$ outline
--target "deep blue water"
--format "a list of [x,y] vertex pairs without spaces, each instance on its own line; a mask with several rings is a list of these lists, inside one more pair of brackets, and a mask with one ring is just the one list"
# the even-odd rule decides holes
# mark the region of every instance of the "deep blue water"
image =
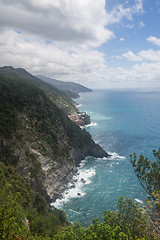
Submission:
[[105,210],[115,210],[118,198],[121,196],[131,198],[135,201],[140,200],[144,202],[147,196],[145,191],[142,188],[135,175],[130,162],[130,154],[134,152],[138,155],[142,154],[149,157],[151,160],[153,157],[152,150],[154,148],[158,150],[160,146],[160,93],[152,92],[146,92],[108,91],[95,91],[91,93],[82,93],[80,98],[76,102],[80,104],[79,109],[82,111],[86,111],[91,117],[92,125],[86,128],[90,133],[95,141],[101,145],[106,151],[112,154],[111,159],[97,159],[90,157],[85,160],[79,169],[79,175],[74,177],[75,187],[68,191],[64,195],[64,199],[56,202],[56,206],[64,209],[67,214],[69,220],[73,222],[79,222],[84,226],[88,225],[92,223],[92,219],[98,217],[101,221]]

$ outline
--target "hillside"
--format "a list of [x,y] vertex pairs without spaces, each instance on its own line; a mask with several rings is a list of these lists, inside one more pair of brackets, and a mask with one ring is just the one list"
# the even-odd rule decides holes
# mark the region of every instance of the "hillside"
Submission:
[[92,92],[92,90],[80,84],[72,82],[67,82],[61,81],[54,79],[49,78],[42,75],[37,75],[36,77],[50,84],[56,88],[62,91],[70,97],[75,98],[79,97],[78,96],[78,93],[83,92]]
[[18,68],[16,69],[10,66],[6,66],[4,67],[0,67],[0,72],[1,76],[2,76],[9,79],[17,79],[23,81],[27,81],[27,83],[29,83],[33,84],[37,87],[43,90],[49,99],[66,113],[69,114],[73,113],[73,112],[77,111],[75,102],[63,92],[58,90],[58,89],[47,83],[39,79],[32,75],[24,69],[20,68]]
[[[112,212],[106,210],[103,223],[99,223],[97,218],[93,220],[93,224],[84,229],[78,224],[73,225],[68,222],[64,212],[50,207],[49,203],[59,197],[66,185],[72,178],[80,161],[89,155],[97,157],[108,157],[108,154],[98,145],[94,143],[89,133],[82,129],[68,118],[68,113],[64,105],[58,106],[59,99],[69,99],[59,91],[42,82],[23,69],[15,69],[11,67],[0,68],[0,180],[0,239],[4,240],[9,239],[51,240],[70,239],[157,239],[152,234],[152,225],[148,220],[148,215],[129,199],[120,198],[118,201],[118,211]],[[65,227],[60,231],[61,227]]]
[[99,145],[95,144],[91,138],[90,134],[83,130],[69,119],[63,110],[57,106],[57,95],[60,99],[62,95],[59,96],[57,91],[52,87],[48,90],[48,84],[43,85],[43,82],[33,76],[24,70],[20,69],[15,69],[11,67],[0,68],[0,151],[0,160],[7,165],[11,165],[15,167],[22,176],[26,179],[33,189],[45,197],[48,201],[56,199],[63,190],[66,184],[72,177],[76,171],[76,167],[82,159],[89,155],[98,157],[109,156]]
[[63,211],[53,208],[51,208],[44,198],[38,193],[32,190],[29,184],[17,173],[16,169],[12,166],[6,166],[0,161],[0,223],[0,239],[4,240],[23,239],[37,239],[36,237],[30,238],[32,236],[41,235],[40,239],[47,234],[51,237],[63,226],[67,226],[69,224],[66,217],[65,213]]

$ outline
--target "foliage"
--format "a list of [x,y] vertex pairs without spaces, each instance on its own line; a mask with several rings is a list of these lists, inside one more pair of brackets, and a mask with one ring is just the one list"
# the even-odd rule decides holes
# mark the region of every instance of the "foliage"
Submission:
[[79,92],[68,90],[64,90],[63,92],[68,96],[71,98],[79,98],[80,97],[78,93]]
[[154,148],[153,153],[155,159],[152,162],[147,159],[149,158],[142,156],[144,155],[140,155],[138,159],[136,153],[134,153],[133,157],[131,154],[131,162],[137,176],[140,182],[143,187],[148,193],[150,196],[154,198],[155,197],[151,194],[156,191],[160,192],[160,148],[157,152]]
[[42,239],[47,240],[52,239],[56,240],[67,239],[115,239],[153,239],[153,237],[148,234],[148,225],[146,216],[143,213],[138,207],[138,205],[133,203],[132,200],[120,198],[118,202],[118,210],[114,212],[106,211],[104,217],[104,222],[99,223],[98,219],[94,219],[92,224],[86,228],[82,227],[78,224],[70,225],[57,232],[57,230],[68,223],[65,215],[62,211],[50,208],[45,199],[38,193],[34,193],[24,179],[17,174],[16,170],[12,167],[7,167],[2,163],[0,163],[0,190],[1,188],[0,197],[0,239]]
[[[98,219],[93,220],[93,224],[84,229],[80,224],[69,225],[64,212],[50,207],[45,200],[40,194],[33,191],[28,183],[16,172],[16,167],[19,162],[19,157],[13,153],[20,151],[23,144],[23,160],[21,156],[21,164],[24,160],[32,170],[30,172],[30,180],[34,179],[38,174],[41,174],[41,166],[37,159],[37,155],[30,151],[29,147],[35,144],[40,147],[39,152],[43,151],[59,161],[65,164],[65,161],[71,161],[69,157],[71,146],[80,150],[89,146],[93,146],[94,144],[89,133],[81,129],[74,123],[70,121],[66,115],[67,110],[63,111],[56,106],[61,102],[61,106],[70,106],[70,100],[65,100],[66,96],[53,88],[50,88],[46,82],[45,84],[22,69],[16,70],[10,67],[0,68],[0,239],[33,239],[37,240],[62,239],[146,239],[152,239],[152,236],[146,235],[146,220],[145,216],[132,201],[128,199],[124,200],[120,198],[118,204],[119,211],[115,212],[105,211],[104,223],[99,223]],[[155,182],[147,174],[147,178],[143,173],[141,180],[154,186],[154,194],[159,194],[158,186],[159,182]],[[138,164],[137,172],[148,173]],[[157,176],[155,164],[152,165],[153,171],[149,172]],[[62,226],[66,227],[61,231],[57,232]],[[156,164],[159,164],[159,154],[157,160]],[[146,169],[150,170],[146,162]],[[132,162],[136,166],[136,160]],[[29,146],[25,145],[28,140]]]
[[160,237],[159,230],[160,232],[160,223],[159,225],[160,219],[160,147],[158,151],[154,150],[153,149],[154,160],[149,162],[148,158],[141,155],[140,155],[138,159],[136,153],[134,153],[133,157],[131,154],[131,162],[139,181],[143,187],[149,195],[150,196],[146,202],[147,202],[148,206],[147,210],[154,224],[154,230],[156,234]]
[[25,214],[22,207],[17,203],[17,199],[14,199],[12,195],[10,194],[8,194],[4,202],[4,198],[3,200],[1,200],[0,214],[0,239],[5,239],[3,240],[10,239],[24,239],[24,235],[26,238],[26,232],[28,232],[28,230],[24,223],[25,223]]
[[[14,142],[20,142],[21,144],[26,141],[26,135],[31,143],[34,134],[47,144],[54,152],[51,153],[56,159],[65,157],[69,150],[68,146],[70,145],[81,149],[90,144],[91,142],[91,135],[84,130],[81,130],[76,124],[69,120],[69,119],[64,111],[57,107],[57,102],[63,102],[63,105],[70,106],[70,99],[65,96],[61,92],[31,75],[24,70],[20,69],[14,69],[10,67],[0,68],[0,135],[2,138],[9,139],[14,136],[15,136]],[[7,154],[4,158],[10,159]],[[65,145],[61,143],[65,141]]]
[[16,79],[19,81],[29,83],[33,86],[33,85],[37,87],[37,86],[44,91],[45,91],[45,93],[53,103],[55,103],[59,108],[60,106],[62,110],[68,114],[76,110],[75,104],[71,99],[71,98],[66,96],[63,92],[52,86],[52,84],[48,84],[47,82],[42,81],[34,76],[32,75],[24,69],[19,68],[15,69],[14,68],[9,66],[5,66],[0,68],[0,76],[3,78],[8,79],[11,81]]
[[153,239],[152,235],[148,234],[147,225],[147,220],[146,216],[142,212],[142,210],[138,208],[138,205],[133,203],[131,199],[127,199],[119,198],[118,205],[119,210],[114,212],[106,211],[104,217],[104,223],[99,223],[98,219],[94,219],[92,224],[86,228],[81,227],[79,224],[72,225],[64,229],[57,234],[54,238],[55,240],[59,240],[63,239],[67,240],[78,239],[95,239],[99,240],[104,239],[108,240],[110,239],[115,240],[126,239]]
[[14,168],[9,166],[7,167],[2,163],[0,163],[0,218],[0,239],[12,239],[30,239],[31,235],[32,236],[36,237],[32,239],[38,239],[38,236],[45,237],[46,235],[53,236],[57,231],[60,228],[68,223],[64,212],[56,209],[51,209],[44,198],[38,193],[33,192],[30,187],[25,181],[22,177],[20,177]]
[[2,144],[0,154],[0,158],[1,160],[4,164],[10,166],[8,165],[16,166],[17,162],[18,164],[19,158],[19,157],[14,155],[10,148],[9,147]]

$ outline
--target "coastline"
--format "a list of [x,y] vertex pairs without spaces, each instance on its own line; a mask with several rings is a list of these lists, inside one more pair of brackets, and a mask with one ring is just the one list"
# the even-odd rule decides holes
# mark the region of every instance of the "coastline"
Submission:
[[57,199],[62,199],[64,193],[67,189],[69,184],[73,181],[74,176],[78,173],[78,170],[86,159],[90,157],[99,158],[104,159],[102,158],[108,159],[111,155],[106,152],[97,144],[92,140],[90,146],[87,146],[82,150],[72,148],[72,153],[74,157],[74,161],[72,166],[69,164],[65,166],[61,166],[61,168],[57,168],[57,170],[53,169],[51,165],[51,167],[46,173],[46,177],[45,186],[47,190],[48,195],[50,196],[50,202],[56,202]]
[[[92,140],[92,136],[90,134],[91,138],[91,142],[89,146],[85,146],[82,150],[72,148],[72,152],[75,164],[70,171],[70,174],[64,173],[63,181],[59,181],[61,182],[59,188],[60,189],[56,189],[56,197],[52,198],[52,206],[57,206],[56,202],[62,200],[66,194],[71,188],[74,193],[75,186],[74,185],[75,179],[73,178],[78,178],[79,172],[79,170],[87,160],[91,157],[105,159],[103,158],[107,159],[112,156],[106,152],[100,145],[96,143]],[[71,120],[77,124],[82,129],[84,129],[90,126],[96,126],[97,124],[91,122],[90,116],[86,114],[86,112],[82,112],[78,110],[79,116],[85,116],[87,115],[87,119],[89,119],[89,122],[85,122],[85,124],[79,124],[79,122],[75,122],[75,119],[69,119]],[[87,184],[87,180],[83,176],[80,180],[80,183],[83,185]],[[79,192],[79,196],[75,194],[75,197],[81,197],[83,194]],[[91,178],[94,174],[92,176],[92,171],[91,174]],[[53,193],[53,188],[52,191]]]
[[91,183],[92,179],[96,174],[96,172],[94,168],[90,169],[83,169],[83,168],[89,159],[91,157],[87,157],[83,160],[82,160],[79,166],[78,168],[77,166],[77,172],[75,173],[70,181],[66,186],[65,190],[59,198],[57,198],[55,202],[51,203],[51,206],[53,206],[60,209],[63,205],[63,203],[65,203],[69,201],[70,199],[75,198],[80,198],[84,196],[85,194],[84,190],[83,192],[83,187]]

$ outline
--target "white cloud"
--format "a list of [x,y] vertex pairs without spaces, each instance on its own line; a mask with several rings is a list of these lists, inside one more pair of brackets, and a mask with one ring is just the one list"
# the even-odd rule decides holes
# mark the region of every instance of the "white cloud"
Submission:
[[9,0],[1,0],[0,3],[1,14],[0,15],[0,25],[15,28],[33,34],[39,35],[39,36],[49,40],[67,42],[76,45],[88,45],[92,47],[96,47],[101,45],[101,44],[114,36],[113,32],[110,30],[105,28],[106,22],[105,0],[94,0],[94,4],[92,0],[44,0],[27,0],[29,1],[21,0],[15,0],[13,5],[13,1]]
[[153,82],[151,83],[156,82],[159,86],[160,84],[160,62],[155,62],[157,63],[143,63],[140,65],[137,64],[133,66],[131,73],[133,73],[133,76],[136,81],[147,82]]
[[125,39],[124,38],[120,38],[120,41],[125,41]]
[[124,6],[120,4],[113,8],[113,10],[106,15],[107,17],[107,24],[111,24],[120,22],[124,17],[128,19],[128,20],[132,20],[132,18],[134,14],[139,14],[144,12],[143,7],[143,0],[135,0],[135,4],[129,7],[124,7]]
[[149,50],[142,50],[141,53],[140,51],[138,55],[142,58],[143,61],[159,62],[160,62],[160,49],[159,51],[155,51],[151,49],[147,49]]
[[45,41],[40,41],[32,36],[18,33],[14,31],[4,30],[0,41],[0,55],[4,57],[0,59],[0,65],[12,65],[15,67],[22,67],[34,74],[43,74],[52,78],[56,78],[61,80],[78,82],[92,88],[103,87],[103,88],[114,87],[125,87],[138,86],[141,84],[145,84],[150,81],[158,86],[160,77],[160,51],[146,50],[148,51],[142,51],[136,54],[130,51],[126,57],[141,60],[152,60],[152,62],[142,62],[142,63],[133,65],[129,70],[121,67],[110,67],[106,65],[104,53],[94,50],[82,50],[77,49],[73,51],[71,48],[66,50],[66,48],[58,48],[56,44],[51,43],[46,46]]
[[131,29],[135,28],[134,27],[134,24],[128,24],[127,23],[126,28]]
[[105,0],[85,0],[41,0],[14,0],[14,5],[12,0],[0,0],[0,7],[1,11],[0,18],[0,25],[17,29],[33,34],[39,35],[39,36],[49,40],[67,42],[76,45],[84,45],[92,47],[97,47],[106,41],[114,37],[114,32],[107,28],[110,24],[117,23],[123,18],[132,19],[133,14],[143,12],[142,0],[135,0],[135,4],[127,8],[121,5],[115,6],[113,10],[109,12],[105,9]]
[[145,27],[145,24],[141,21],[139,25],[139,28],[141,28]]
[[143,0],[137,0],[135,6],[133,6],[133,11],[136,13],[144,13],[143,4]]
[[[153,80],[158,82],[160,75],[159,63],[160,59],[160,52],[151,50],[141,51],[135,54],[131,51],[124,53],[121,58],[135,62],[140,62],[140,64],[134,64],[129,70],[121,67],[109,67],[106,62],[104,54],[95,48],[110,39],[114,38],[114,32],[108,28],[113,24],[120,23],[124,17],[131,21],[134,14],[139,14],[143,13],[143,9],[142,0],[137,0],[134,5],[127,7],[120,5],[113,8],[110,12],[105,9],[105,0],[44,0],[14,0],[14,5],[12,0],[0,0],[0,7],[1,11],[0,18],[1,33],[0,44],[0,65],[11,65],[15,67],[22,67],[34,74],[43,74],[50,77],[68,81],[72,81],[81,83],[89,87],[116,87],[129,85],[136,82]],[[159,38],[151,37],[147,40],[153,43],[159,42]],[[129,27],[135,27],[131,23]],[[120,41],[124,41],[124,38],[120,38]]]
[[160,46],[160,39],[157,38],[153,36],[149,36],[151,37],[147,38],[147,42],[148,41],[158,46]]
[[151,49],[147,49],[149,50],[143,50],[139,52],[136,54],[135,54],[131,51],[129,51],[123,54],[121,57],[119,55],[119,58],[122,58],[122,57],[125,58],[130,61],[144,61],[159,62],[160,60],[160,49],[159,51],[155,51]]
[[36,38],[30,37],[24,34],[20,34],[14,31],[6,30],[2,32],[2,36],[0,39],[0,55],[4,57],[0,59],[0,65],[12,65],[15,67],[22,67],[26,69],[35,74],[41,73],[48,76],[61,78],[67,80],[66,76],[73,80],[72,76],[76,77],[76,75],[90,74],[91,72],[100,71],[105,66],[105,62],[103,53],[95,50],[82,50],[74,49],[74,51],[70,48],[66,49],[66,48],[59,47],[55,44],[50,44],[46,45],[45,41],[40,41]]
[[152,87],[160,87],[160,62],[155,62],[153,63],[146,63],[136,64],[131,67],[132,68],[127,69],[120,67],[107,69],[107,74],[105,78],[103,79],[103,83],[104,87],[111,86],[109,87],[118,88],[124,88],[137,87],[141,87],[145,88],[146,86],[151,87],[151,83],[152,83]]
[[129,51],[125,53],[121,56],[125,58],[126,58],[130,61],[141,61],[142,60],[140,56],[136,56],[132,51]]

